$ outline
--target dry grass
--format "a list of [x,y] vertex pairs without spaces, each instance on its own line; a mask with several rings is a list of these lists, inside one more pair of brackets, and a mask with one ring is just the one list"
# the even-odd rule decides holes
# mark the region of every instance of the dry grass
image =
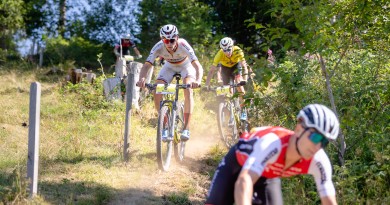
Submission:
[[[38,204],[185,204],[202,204],[207,190],[211,171],[215,168],[206,163],[209,151],[217,146],[222,147],[218,140],[215,115],[210,110],[212,100],[206,99],[196,92],[196,106],[191,125],[192,137],[187,146],[187,160],[182,164],[173,163],[171,170],[167,172],[160,172],[157,167],[155,153],[156,114],[151,101],[142,108],[142,113],[133,113],[131,120],[130,148],[131,153],[129,162],[125,163],[122,156],[123,146],[125,103],[119,102],[113,103],[107,108],[89,109],[84,106],[79,94],[68,92],[60,92],[59,83],[41,82],[42,93],[41,100],[39,188],[39,195],[34,201]],[[13,170],[20,166],[25,170],[27,154],[28,119],[29,105],[29,85],[38,79],[37,74],[20,72],[0,72],[0,91],[1,95],[0,104],[3,113],[0,117],[0,185],[0,195],[13,185],[9,180]],[[222,148],[220,152],[227,151]]]

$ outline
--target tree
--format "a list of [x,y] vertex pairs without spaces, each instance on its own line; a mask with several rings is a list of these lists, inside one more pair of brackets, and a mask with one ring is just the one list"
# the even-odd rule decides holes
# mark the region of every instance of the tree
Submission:
[[[282,44],[284,52],[295,50],[302,55],[307,54],[316,57],[323,75],[324,80],[328,95],[329,102],[333,110],[339,115],[338,106],[345,108],[342,104],[337,105],[333,91],[334,87],[342,86],[339,82],[343,82],[346,73],[352,75],[352,69],[341,69],[340,66],[344,59],[352,57],[358,49],[364,49],[376,57],[378,68],[375,72],[382,73],[389,61],[388,57],[389,53],[390,43],[388,34],[389,26],[387,18],[389,11],[388,3],[384,0],[376,1],[327,1],[327,0],[311,2],[291,1],[285,1],[271,1],[273,5],[270,11],[271,16],[276,19],[279,23],[275,25],[267,24],[250,23],[249,25],[253,26],[261,30],[262,35],[271,42],[278,42]],[[339,165],[344,165],[346,146],[343,132],[341,132],[338,145],[339,161]],[[293,32],[287,28],[280,26],[292,23],[295,25],[297,32]],[[382,75],[378,80],[384,80]],[[338,86],[331,85],[337,83]],[[338,79],[334,79],[336,75]]]
[[139,23],[141,27],[141,32],[139,37],[142,41],[142,47],[149,51],[156,42],[160,39],[159,34],[160,27],[166,24],[173,24],[177,26],[179,31],[179,35],[186,39],[194,46],[203,51],[202,46],[210,44],[212,42],[212,30],[211,32],[212,24],[211,19],[208,18],[212,10],[206,5],[195,0],[143,0],[140,4],[141,12],[139,16]]
[[21,0],[2,0],[0,3],[0,31],[1,29],[0,38],[0,48],[3,49],[8,49],[13,48],[12,41],[12,37],[17,30],[23,27],[23,16],[24,12],[23,5],[23,1]]

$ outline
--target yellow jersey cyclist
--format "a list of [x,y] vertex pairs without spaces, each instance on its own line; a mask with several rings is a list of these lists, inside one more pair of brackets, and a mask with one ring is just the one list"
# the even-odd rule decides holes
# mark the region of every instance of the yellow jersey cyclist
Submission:
[[[241,48],[237,46],[234,46],[233,40],[229,37],[225,37],[220,40],[220,49],[215,56],[209,72],[207,76],[206,84],[206,88],[209,89],[211,79],[217,70],[217,78],[219,83],[222,76],[223,85],[229,85],[231,79],[236,83],[243,81],[247,81],[248,75],[248,71],[247,64],[245,59],[244,54]],[[245,93],[244,86],[240,86],[236,88],[242,97]],[[247,117],[245,112],[241,112],[241,120],[246,120]]]
[[[189,139],[190,135],[189,128],[190,121],[194,106],[193,93],[192,88],[196,88],[200,86],[203,74],[203,68],[199,62],[197,57],[193,49],[185,39],[179,37],[179,33],[176,26],[169,24],[163,26],[160,30],[160,36],[161,40],[154,45],[141,70],[137,86],[141,87],[145,87],[145,78],[150,68],[152,67],[155,60],[158,56],[162,57],[165,61],[159,73],[155,83],[158,84],[170,83],[173,79],[174,73],[180,73],[183,80],[183,84],[191,84],[191,88],[187,89],[184,89],[184,129],[181,135],[181,140],[185,141]],[[155,107],[158,111],[160,107],[160,102],[162,99],[162,94],[154,94],[154,99]],[[164,129],[162,137],[162,141],[169,141],[168,131]]]

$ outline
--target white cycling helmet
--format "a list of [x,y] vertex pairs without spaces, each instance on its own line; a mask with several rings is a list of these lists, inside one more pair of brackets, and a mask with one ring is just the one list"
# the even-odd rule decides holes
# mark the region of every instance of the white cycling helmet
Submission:
[[125,34],[121,36],[121,39],[129,39],[130,41],[131,35],[129,34]]
[[163,37],[167,39],[171,39],[177,37],[179,33],[177,27],[171,24],[166,24],[168,25],[164,25],[160,30],[160,37],[163,38]]
[[339,129],[339,121],[333,111],[331,110],[327,107],[323,105],[317,104],[309,104],[302,109],[297,116],[297,119],[303,118],[303,124],[308,128],[314,128],[320,133],[328,139],[333,140],[334,140],[338,137]]
[[234,44],[232,39],[228,37],[223,37],[225,38],[221,39],[220,44],[220,48],[224,50],[231,48]]

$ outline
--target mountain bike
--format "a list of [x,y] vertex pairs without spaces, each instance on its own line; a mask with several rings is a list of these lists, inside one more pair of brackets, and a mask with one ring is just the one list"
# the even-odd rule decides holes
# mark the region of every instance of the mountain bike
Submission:
[[241,109],[236,89],[238,86],[242,86],[246,84],[245,80],[239,83],[235,84],[231,81],[230,85],[221,86],[213,88],[216,92],[217,98],[219,99],[219,103],[217,115],[219,133],[221,138],[224,142],[227,147],[229,148],[237,142],[242,132],[249,132],[249,124],[247,119],[240,119],[241,113],[243,112],[247,112],[245,106]]
[[[159,115],[158,115],[157,138],[157,160],[159,168],[164,171],[168,170],[171,162],[172,150],[172,144],[175,157],[178,162],[182,162],[184,158],[184,154],[186,142],[185,141],[181,141],[180,136],[184,128],[184,103],[179,101],[178,102],[179,89],[185,89],[190,88],[190,84],[179,84],[179,80],[181,79],[181,74],[175,74],[174,77],[176,80],[176,84],[145,84],[150,91],[155,90],[157,94],[163,94],[163,99],[160,103]],[[163,141],[163,132],[168,131],[168,139]]]

